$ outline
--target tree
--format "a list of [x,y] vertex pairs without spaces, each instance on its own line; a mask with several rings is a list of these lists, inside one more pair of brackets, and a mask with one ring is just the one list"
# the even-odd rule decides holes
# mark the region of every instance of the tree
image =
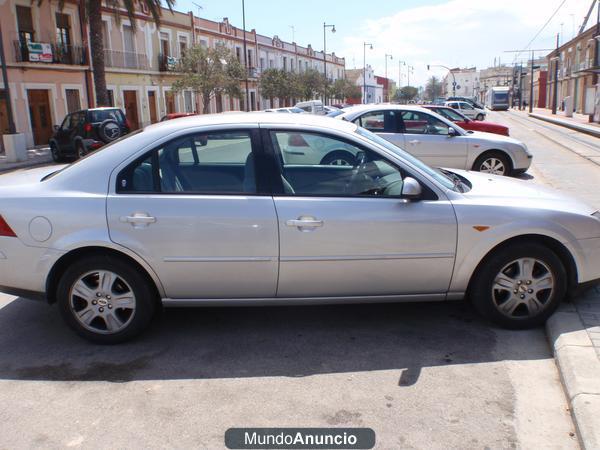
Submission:
[[314,69],[309,69],[298,76],[300,97],[307,100],[311,100],[320,95],[324,95],[328,86],[328,82],[323,74]]
[[427,81],[424,94],[426,99],[432,101],[441,96],[443,88],[440,80],[437,77],[433,76]]
[[[103,32],[102,15],[102,1],[98,0],[81,0],[80,7],[80,13],[84,21],[88,22],[89,26],[90,46],[92,67],[95,89],[96,101],[99,106],[109,106],[108,93],[106,87]],[[156,24],[160,26],[160,20],[162,12],[162,4],[166,5],[171,12],[176,0],[105,0],[106,5],[112,12],[117,22],[120,23],[121,17],[121,10],[124,9],[135,32],[137,23],[136,18],[136,6],[145,6]],[[66,0],[59,0],[59,9],[62,9]],[[43,0],[37,0],[38,7],[45,1]]]
[[260,79],[261,96],[262,96],[271,100],[276,97],[282,99],[288,100],[291,98],[301,97],[301,91],[298,76],[294,73],[289,72],[279,69],[270,68],[262,72]]
[[203,113],[208,113],[211,99],[219,94],[225,94],[240,99],[242,95],[240,83],[245,78],[245,70],[243,66],[229,49],[221,45],[214,48],[208,48],[198,45],[194,45],[186,51],[184,56],[179,61],[176,70],[181,75],[172,85],[173,91],[191,90],[202,98],[203,106]]
[[329,90],[329,97],[346,101],[345,100],[352,98],[361,98],[361,89],[357,86],[346,79],[341,78],[334,81]]
[[418,88],[411,86],[405,86],[395,92],[394,100],[405,103],[416,98],[418,94]]

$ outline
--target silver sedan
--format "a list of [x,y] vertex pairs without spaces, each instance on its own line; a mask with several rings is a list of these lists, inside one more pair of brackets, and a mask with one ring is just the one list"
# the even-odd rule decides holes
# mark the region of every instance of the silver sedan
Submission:
[[[57,304],[67,324],[85,338],[102,343],[122,342],[145,330],[159,306],[177,306],[453,300],[467,297],[484,316],[505,327],[522,328],[543,324],[569,291],[600,278],[600,214],[583,204],[527,182],[473,172],[435,170],[376,135],[349,122],[315,116],[253,113],[189,117],[154,125],[112,143],[100,151],[59,170],[54,166],[0,177],[0,287],[2,291]],[[352,153],[352,158],[341,163],[339,151]]]
[[472,170],[498,175],[517,175],[525,172],[531,166],[532,156],[525,144],[513,138],[496,134],[464,130],[454,123],[430,110],[418,106],[389,104],[391,105],[361,105],[345,109],[343,113],[335,118],[353,122],[377,134],[420,159],[427,164],[436,167],[445,167]]

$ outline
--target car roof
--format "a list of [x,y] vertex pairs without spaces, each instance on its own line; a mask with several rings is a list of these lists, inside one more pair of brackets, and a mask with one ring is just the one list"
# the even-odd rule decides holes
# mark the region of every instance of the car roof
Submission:
[[169,121],[161,122],[147,126],[144,130],[151,131],[157,131],[163,127],[165,132],[174,132],[180,129],[202,126],[244,124],[302,125],[324,127],[336,129],[341,131],[352,132],[356,129],[356,125],[349,122],[336,120],[328,117],[308,114],[270,114],[262,112],[238,112],[225,114],[221,113],[215,114],[198,115],[179,118],[175,121]]
[[408,111],[424,111],[426,109],[421,106],[413,104],[360,104],[362,105],[357,105],[343,109],[344,113],[343,115],[347,115],[354,114],[365,111],[384,110],[396,110],[400,109]]

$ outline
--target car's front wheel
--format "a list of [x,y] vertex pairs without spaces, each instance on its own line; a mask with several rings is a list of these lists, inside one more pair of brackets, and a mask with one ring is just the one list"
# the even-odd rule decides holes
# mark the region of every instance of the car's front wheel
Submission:
[[64,158],[63,157],[60,153],[58,147],[56,143],[52,142],[50,145],[50,150],[53,161],[59,163],[63,162]]
[[545,246],[536,243],[528,244],[523,243],[502,248],[488,258],[475,276],[470,289],[470,296],[474,306],[483,316],[504,327],[515,329],[531,328],[543,324],[556,309],[565,296],[567,289],[567,275],[563,264],[556,254]]
[[72,264],[65,272],[58,283],[57,298],[62,315],[67,324],[81,336],[93,342],[104,344],[113,344],[128,340],[140,333],[148,326],[155,312],[157,303],[156,295],[145,276],[130,264],[118,258],[102,255],[85,258]]
[[78,158],[82,158],[87,155],[87,151],[83,142],[79,141],[76,145],[77,150],[77,154]]
[[482,155],[474,162],[473,170],[496,175],[509,175],[511,172],[511,165],[509,157],[505,154],[493,151]]
[[476,120],[481,121],[483,121],[485,118],[486,117],[482,114],[478,114],[476,117]]
[[356,164],[356,160],[355,156],[351,153],[347,151],[343,150],[334,150],[325,155],[322,159],[319,165],[330,165],[353,166]]

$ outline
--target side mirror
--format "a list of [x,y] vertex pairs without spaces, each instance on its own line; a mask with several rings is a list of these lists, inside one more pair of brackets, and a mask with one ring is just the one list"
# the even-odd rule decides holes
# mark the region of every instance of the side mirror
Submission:
[[406,177],[403,181],[402,194],[401,192],[402,198],[410,200],[415,200],[421,197],[422,193],[422,187],[418,181],[411,177]]
[[454,137],[458,134],[455,128],[451,127],[449,127],[448,130],[448,136],[450,137]]

